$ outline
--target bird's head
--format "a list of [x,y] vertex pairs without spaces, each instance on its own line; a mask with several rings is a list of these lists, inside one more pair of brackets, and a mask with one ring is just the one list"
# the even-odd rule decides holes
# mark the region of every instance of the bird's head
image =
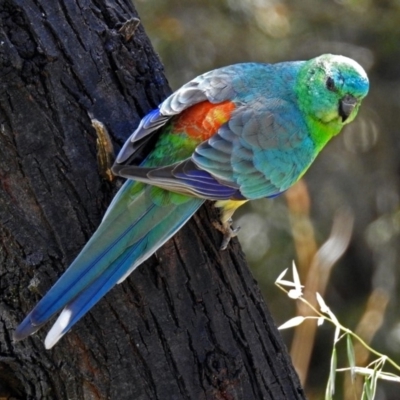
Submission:
[[298,75],[297,88],[297,94],[299,103],[302,111],[306,113],[308,119],[312,120],[321,126],[325,126],[330,131],[332,136],[339,133],[342,127],[353,120],[357,114],[362,100],[367,95],[369,88],[369,82],[365,71],[358,63],[348,57],[326,54],[308,61],[304,63]]

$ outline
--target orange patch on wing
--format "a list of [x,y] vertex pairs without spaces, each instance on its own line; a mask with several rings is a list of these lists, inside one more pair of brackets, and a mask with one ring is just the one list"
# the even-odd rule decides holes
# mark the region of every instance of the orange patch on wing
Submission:
[[204,101],[193,106],[183,111],[177,118],[174,124],[174,133],[185,133],[192,138],[202,141],[206,140],[213,136],[223,124],[229,120],[232,112],[236,107],[234,103],[227,101],[217,104],[213,104],[207,101]]

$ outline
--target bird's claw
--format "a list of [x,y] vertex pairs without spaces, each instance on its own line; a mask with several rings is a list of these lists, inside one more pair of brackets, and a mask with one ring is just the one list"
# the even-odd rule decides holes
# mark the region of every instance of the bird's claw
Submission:
[[230,241],[233,237],[236,237],[240,229],[240,226],[239,226],[235,228],[232,227],[232,220],[231,218],[224,222],[216,224],[215,223],[216,228],[222,232],[223,234],[223,239],[220,248],[220,250],[225,250],[227,247]]

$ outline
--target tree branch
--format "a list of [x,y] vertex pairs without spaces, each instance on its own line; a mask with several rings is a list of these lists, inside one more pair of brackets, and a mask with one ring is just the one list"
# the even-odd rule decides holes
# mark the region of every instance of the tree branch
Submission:
[[296,399],[304,397],[281,339],[271,319],[236,240],[224,253],[218,250],[222,235],[211,227],[218,213],[207,204],[178,234],[122,284],[114,289],[50,351],[43,350],[44,331],[24,341],[12,343],[12,332],[23,317],[46,292],[74,258],[96,228],[120,181],[112,184],[101,178],[96,159],[96,137],[89,115],[103,122],[109,131],[117,149],[147,111],[155,107],[169,92],[162,66],[140,25],[128,41],[120,27],[128,20],[138,17],[129,0],[80,2],[45,0],[7,0],[0,4],[1,27],[0,37],[0,320],[0,395],[23,399]]

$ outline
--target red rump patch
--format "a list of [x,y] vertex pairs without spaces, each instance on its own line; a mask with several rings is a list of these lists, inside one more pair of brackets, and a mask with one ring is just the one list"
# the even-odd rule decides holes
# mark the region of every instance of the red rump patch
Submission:
[[233,102],[227,101],[217,104],[213,104],[207,101],[205,101],[194,105],[181,113],[174,122],[174,133],[185,133],[190,137],[202,141],[207,140],[216,133],[221,126],[229,120],[232,112],[236,107]]

